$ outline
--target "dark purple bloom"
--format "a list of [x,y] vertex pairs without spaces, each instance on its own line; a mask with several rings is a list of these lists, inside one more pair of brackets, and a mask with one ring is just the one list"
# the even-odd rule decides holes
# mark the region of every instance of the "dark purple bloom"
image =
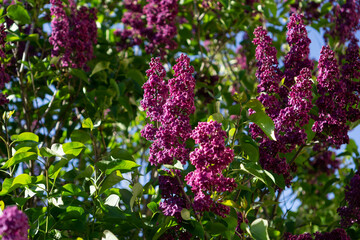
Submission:
[[279,153],[288,153],[295,149],[297,146],[305,143],[307,135],[302,127],[310,121],[309,113],[312,106],[312,87],[311,74],[312,62],[308,59],[310,41],[307,36],[307,32],[303,23],[301,15],[293,15],[288,26],[288,32],[287,39],[291,48],[285,59],[285,79],[284,86],[280,88],[280,84],[283,73],[279,70],[276,55],[276,49],[271,46],[272,42],[266,31],[261,28],[257,28],[254,33],[255,37],[253,42],[257,45],[256,52],[256,57],[259,66],[256,75],[260,82],[258,89],[259,95],[258,99],[264,106],[267,114],[274,121],[275,127],[275,134],[277,141],[273,141],[268,138],[259,127],[254,124],[250,125],[250,133],[254,139],[259,139],[260,143],[260,163],[264,169],[283,175],[287,184],[289,184],[291,180],[290,172],[291,168],[286,161],[286,159],[279,156]]
[[9,207],[5,208],[2,215],[0,215],[0,235],[2,236],[2,240],[27,240],[28,238],[28,228],[29,230],[28,219],[26,215],[26,214],[19,210],[18,210],[16,206],[11,206],[13,207]]
[[341,217],[341,225],[346,228],[350,227],[351,226],[356,223],[360,224],[360,175],[358,171],[350,181],[350,185],[345,187],[345,199],[347,203],[347,206],[345,206],[338,208],[338,212]]
[[187,184],[191,186],[195,195],[193,205],[194,211],[201,213],[205,211],[211,211],[223,217],[230,212],[230,208],[221,204],[221,201],[215,201],[210,197],[215,190],[218,194],[226,191],[231,192],[236,186],[234,179],[224,177],[222,172],[233,160],[234,155],[233,150],[225,146],[226,132],[221,129],[221,124],[215,121],[211,121],[209,122],[199,122],[198,126],[192,131],[191,136],[199,147],[190,153],[190,161],[196,167],[195,171],[189,173],[185,178]]
[[357,0],[348,0],[342,5],[338,4],[333,7],[333,14],[330,15],[330,21],[334,22],[334,26],[329,30],[327,30],[326,34],[331,36],[336,39],[338,39],[343,45],[347,41],[351,39],[355,36],[355,32],[360,29],[360,2]]
[[313,168],[313,174],[318,175],[324,173],[328,175],[334,174],[335,170],[339,168],[340,166],[341,161],[340,160],[335,158],[335,153],[331,151],[323,151],[316,155],[313,161],[310,162],[310,164]]
[[178,4],[177,0],[148,0],[146,5],[143,7],[136,1],[125,0],[124,2],[124,6],[128,11],[124,13],[122,21],[125,25],[126,29],[115,33],[121,38],[118,44],[120,50],[145,42],[145,49],[147,53],[152,53],[157,52],[163,58],[166,53],[166,50],[172,50],[176,48],[177,44],[174,38],[177,34],[176,21],[178,10]]
[[90,9],[84,6],[79,9],[76,9],[76,5],[74,1],[69,1],[71,15],[68,16],[65,9],[66,7],[61,0],[51,0],[50,2],[52,5],[50,9],[52,17],[54,17],[51,23],[52,31],[51,37],[49,38],[49,42],[53,45],[52,54],[53,57],[60,57],[60,66],[63,67],[82,68],[86,68],[86,63],[94,57],[93,52],[93,46],[96,42],[97,31],[96,22],[96,10],[93,8]]
[[284,236],[283,240],[313,240],[313,238],[310,233],[306,233],[299,235],[294,235],[290,233],[285,233]]
[[169,171],[168,172],[170,176],[159,176],[159,186],[163,200],[160,204],[160,208],[164,214],[164,215],[169,216],[175,216],[179,220],[181,220],[181,210],[184,208],[190,208],[190,203],[186,199],[183,193],[182,187],[179,182],[181,175],[179,170],[174,170],[173,172]]
[[312,130],[317,133],[317,138],[320,140],[325,141],[334,146],[338,147],[342,144],[348,143],[349,140],[348,133],[349,128],[346,124],[347,121],[346,116],[346,85],[344,81],[338,81],[340,74],[336,59],[333,51],[327,46],[322,48],[318,66],[319,72],[317,80],[318,82],[317,88],[320,95],[316,102],[317,107],[319,108],[319,112],[318,116],[315,116],[315,122],[313,125]]
[[347,234],[345,230],[340,228],[336,228],[338,229],[334,229],[332,232],[326,233],[322,233],[318,232],[314,234],[315,236],[315,240],[351,240],[351,239]]
[[[287,33],[287,41],[290,47],[290,51],[286,55],[284,60],[285,70],[285,77],[284,86],[281,87],[280,94],[283,99],[283,101],[287,101],[288,90],[295,82],[295,77],[299,75],[301,70],[305,67],[311,71],[313,68],[313,62],[309,59],[310,47],[311,40],[308,38],[307,33],[308,35],[303,19],[303,15],[294,14],[290,17],[290,21],[287,25],[288,30]],[[311,72],[310,75],[311,78]]]

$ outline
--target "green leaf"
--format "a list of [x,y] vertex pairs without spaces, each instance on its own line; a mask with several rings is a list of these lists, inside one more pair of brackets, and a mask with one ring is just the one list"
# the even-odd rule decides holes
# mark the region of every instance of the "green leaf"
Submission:
[[181,211],[181,217],[185,220],[190,220],[191,219],[191,215],[189,210],[185,208],[184,207]]
[[88,165],[85,170],[76,176],[76,179],[86,178],[90,178],[92,175],[94,171],[94,167],[92,165]]
[[223,115],[220,113],[215,113],[213,114],[209,117],[207,121],[210,122],[211,120],[215,121],[219,123],[221,123],[224,119]]
[[227,200],[220,202],[220,203],[226,206],[232,207],[238,209],[242,208],[237,204],[237,203],[232,200]]
[[249,119],[261,128],[264,132],[269,138],[269,139],[274,140],[276,141],[275,132],[275,126],[273,120],[263,112],[257,112],[249,116]]
[[90,128],[91,132],[92,131],[94,126],[92,120],[90,118],[86,118],[82,123],[82,128]]
[[133,208],[135,201],[137,198],[142,196],[143,192],[143,186],[139,183],[135,183],[133,187],[132,188],[132,196],[130,200],[130,206],[132,212],[133,210]]
[[30,141],[39,142],[39,137],[35,134],[31,132],[24,132],[18,135],[13,135],[12,138],[13,141]]
[[241,148],[246,155],[247,155],[250,161],[257,162],[259,159],[259,151],[258,147],[257,147],[252,144],[248,143],[241,143]]
[[76,157],[77,156],[78,156],[85,147],[85,145],[83,143],[79,142],[68,142],[70,143],[66,143],[62,144],[63,151],[64,151],[66,155],[72,155]]
[[71,68],[69,71],[69,72],[71,75],[80,79],[86,83],[89,84],[88,76],[86,74],[83,70],[79,69],[77,69]]
[[120,199],[120,197],[116,194],[112,194],[108,197],[106,198],[108,199],[106,199],[104,204],[110,206],[115,207],[119,207]]
[[20,5],[10,5],[7,9],[7,13],[8,17],[15,21],[18,24],[29,24],[31,23],[31,19],[28,13],[25,9],[25,8]]
[[38,178],[34,177],[33,178],[27,174],[21,174],[14,178],[8,178],[4,180],[2,187],[2,191],[0,192],[0,196],[3,196],[9,193],[19,187],[22,187],[27,186],[32,183],[34,183],[38,180],[36,179]]
[[110,188],[124,179],[122,176],[121,172],[118,170],[116,170],[106,177],[104,181],[101,186],[99,193],[99,195],[103,193],[106,190]]
[[228,240],[229,239],[233,239],[233,237],[235,233],[235,231],[238,225],[238,221],[237,218],[229,216],[230,217],[228,217],[224,219],[223,219],[227,224],[227,229],[225,233],[225,234]]
[[107,230],[106,229],[103,233],[103,237],[100,239],[105,240],[118,240],[118,239],[111,231]]
[[61,157],[61,155],[59,155],[54,151],[46,147],[42,147],[40,150],[40,155],[43,157],[51,157],[55,156],[57,157]]
[[18,164],[18,163],[27,161],[32,160],[36,160],[37,158],[37,154],[33,152],[22,152],[18,153],[14,153],[16,154],[8,160],[8,161],[0,168],[5,169],[14,165]]
[[158,212],[158,204],[154,202],[151,202],[147,204],[147,207],[154,213]]
[[265,108],[261,102],[258,100],[256,99],[252,99],[248,101],[244,106],[244,108],[250,108],[257,112],[265,112]]
[[123,149],[119,148],[116,148],[114,149],[110,152],[109,159],[114,160],[129,160],[134,161],[134,160],[131,154],[127,151]]
[[68,183],[62,187],[63,191],[62,192],[62,196],[78,196],[87,197],[87,195],[81,188],[74,184],[70,183]]
[[[108,175],[112,173],[113,171],[118,170],[119,170],[124,173],[125,172],[133,171],[131,170],[134,168],[141,166],[136,163],[132,161],[124,160],[113,160],[115,161],[110,161],[105,172]],[[101,163],[108,162],[109,161],[101,161],[98,163],[103,162]],[[98,167],[101,164],[97,164]]]
[[268,185],[267,181],[265,180],[265,176],[263,171],[260,166],[251,162],[250,162],[245,165],[244,164],[240,164],[240,171],[242,171],[246,173],[250,174],[256,177],[265,184]]
[[236,131],[236,128],[231,128],[229,132],[229,137],[233,137]]
[[54,165],[50,166],[49,170],[48,171],[49,177],[52,178],[56,178],[60,172],[63,167],[67,164],[69,160],[65,158],[62,158],[61,160]]
[[259,218],[252,222],[250,229],[252,235],[255,240],[270,240],[268,233],[268,221],[261,218]]
[[9,192],[10,192],[10,189],[14,180],[14,178],[7,178],[3,181],[2,188],[2,189],[0,193],[0,196],[4,196],[5,195]]
[[274,176],[276,185],[280,188],[283,189],[285,189],[285,181],[283,175],[279,175],[274,173],[271,174]]
[[137,197],[141,197],[143,193],[143,186],[139,183],[135,183],[132,189],[133,196]]
[[182,170],[184,169],[183,166],[180,161],[177,161],[174,165],[166,164],[162,165],[165,167],[169,169],[177,169]]
[[58,156],[64,156],[65,154],[63,150],[62,145],[58,143],[54,143],[51,147],[51,151],[55,153],[57,157]]
[[219,222],[211,223],[211,222],[207,224],[206,225],[206,231],[212,234],[219,234],[224,233],[227,229],[227,227],[223,224]]
[[138,83],[140,85],[138,86],[142,86],[145,82],[145,79],[143,73],[136,69],[129,69],[127,72],[126,77],[132,79]]
[[74,130],[71,134],[71,140],[73,141],[85,143],[91,140],[91,138],[90,134],[86,131],[80,129],[78,130]]
[[111,62],[104,61],[100,61],[102,62],[98,62],[95,66],[90,76],[90,77],[99,72],[104,70],[109,69],[110,63]]

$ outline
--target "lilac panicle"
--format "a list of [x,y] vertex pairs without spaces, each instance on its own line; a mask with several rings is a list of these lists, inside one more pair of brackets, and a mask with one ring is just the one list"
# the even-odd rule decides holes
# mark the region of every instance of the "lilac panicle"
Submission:
[[278,67],[277,52],[276,48],[272,46],[272,39],[267,35],[267,31],[261,27],[257,27],[254,32],[255,37],[253,41],[254,44],[257,45],[255,56],[258,61],[257,66],[258,64],[258,69],[256,72],[256,76],[260,82],[258,86],[258,92],[275,93],[279,93],[279,85],[283,76],[283,74]]
[[211,121],[209,122],[199,122],[198,126],[192,131],[191,136],[199,147],[190,153],[190,161],[195,166],[195,170],[189,173],[185,178],[187,184],[191,186],[195,195],[193,205],[194,211],[201,213],[205,211],[211,211],[223,217],[230,212],[230,208],[221,204],[221,201],[214,201],[210,196],[214,191],[221,193],[226,191],[231,192],[236,186],[234,179],[223,176],[222,172],[233,160],[234,155],[233,150],[225,146],[226,132],[221,129],[221,124],[215,121]]
[[[260,82],[258,86],[258,92],[260,92],[258,99],[265,106],[267,115],[274,121],[275,127],[275,133],[277,141],[273,141],[268,138],[259,127],[254,124],[250,125],[250,133],[254,139],[260,138],[260,163],[264,169],[283,175],[287,184],[289,184],[291,180],[290,172],[291,168],[287,163],[285,158],[280,158],[279,153],[288,153],[295,149],[297,145],[301,145],[305,143],[307,135],[302,127],[309,122],[309,112],[312,107],[312,88],[311,73],[312,63],[308,60],[310,40],[307,37],[307,33],[302,21],[302,15],[292,15],[291,21],[288,25],[289,30],[287,39],[292,49],[286,57],[287,65],[286,77],[289,79],[283,88],[279,87],[283,74],[279,69],[276,57],[276,49],[271,46],[272,42],[270,37],[268,37],[266,31],[261,28],[257,28],[254,33],[255,37],[253,42],[257,45],[256,52],[256,57],[259,66],[256,75]],[[299,63],[290,63],[290,59]],[[303,46],[297,49],[296,45]],[[284,96],[280,96],[283,92]]]
[[285,70],[285,77],[284,86],[281,87],[281,96],[286,103],[288,90],[295,82],[295,77],[300,74],[300,72],[303,68],[307,68],[311,71],[313,68],[313,62],[309,59],[310,47],[311,40],[308,38],[307,33],[308,35],[303,19],[303,15],[299,14],[294,14],[290,17],[290,21],[287,25],[288,30],[287,33],[287,41],[290,47],[290,51],[286,55],[284,60]]
[[357,39],[353,38],[349,44],[345,56],[345,63],[341,67],[341,79],[345,82],[346,86],[346,94],[345,94],[347,106],[348,106],[347,111],[347,120],[354,122],[360,119],[360,112],[359,108],[360,98],[359,94],[360,90],[360,59],[358,41]]
[[70,16],[67,15],[63,1],[57,0],[50,0],[51,6],[50,10],[53,17],[51,24],[52,31],[51,36],[49,39],[50,44],[53,45],[52,54],[53,57],[60,57],[60,67],[82,68],[86,68],[86,63],[94,57],[93,52],[93,46],[96,42],[97,31],[96,22],[96,10],[93,8],[82,7],[77,9],[74,1],[69,1],[70,9]]
[[148,0],[146,5],[143,7],[136,1],[124,0],[124,7],[128,10],[124,14],[122,21],[126,28],[121,31],[116,31],[114,34],[120,36],[120,42],[118,42],[119,51],[145,42],[145,49],[148,54],[155,53],[159,53],[162,58],[166,55],[166,50],[176,50],[177,44],[174,38],[177,34],[176,19],[178,12],[178,0]]
[[191,129],[189,115],[195,111],[194,100],[195,79],[192,75],[194,70],[190,64],[190,60],[187,56],[182,54],[177,60],[177,64],[173,67],[174,73],[174,78],[170,79],[167,83],[163,80],[166,74],[165,70],[161,64],[159,59],[151,59],[150,68],[147,72],[149,79],[144,85],[144,98],[141,102],[142,107],[147,111],[147,115],[150,120],[156,122],[153,124],[147,124],[145,128],[141,131],[143,136],[149,140],[154,141],[150,148],[150,153],[149,160],[151,164],[159,165],[162,164],[173,164],[174,160],[180,161],[183,165],[187,162],[189,157],[189,150],[186,149],[185,142],[190,137]]
[[0,216],[0,235],[2,236],[2,240],[27,240],[28,238],[28,228],[29,230],[28,219],[26,215],[26,214],[19,210],[18,210],[16,206],[12,206],[4,209],[3,213]]
[[161,121],[163,113],[163,107],[168,97],[168,88],[167,84],[164,80],[166,73],[165,69],[160,62],[160,58],[152,58],[150,64],[150,69],[146,71],[147,76],[149,80],[143,85],[144,93],[143,100],[141,101],[141,105],[147,112],[147,117],[152,121]]
[[313,174],[310,175],[318,175],[324,173],[328,175],[330,175],[334,174],[336,169],[339,169],[341,161],[339,159],[335,158],[335,152],[329,151],[323,151],[316,155],[313,161],[310,162],[311,167],[312,165],[313,170]]
[[327,31],[327,34],[338,39],[343,45],[347,41],[351,39],[355,36],[356,31],[360,29],[360,2],[357,0],[347,0],[343,5],[337,4],[333,9],[333,13],[329,19],[334,23],[334,27]]
[[163,201],[161,202],[159,207],[166,216],[175,216],[179,220],[181,220],[181,210],[184,208],[190,208],[190,203],[186,201],[186,197],[183,194],[182,186],[180,184],[178,178],[180,179],[181,175],[179,170],[175,170],[172,172],[168,170],[169,176],[159,176],[159,188],[160,188]]
[[350,185],[345,187],[345,199],[347,203],[347,206],[345,206],[338,208],[338,212],[341,217],[341,225],[346,228],[350,227],[351,226],[356,223],[360,224],[360,172],[357,172],[351,180],[350,181]]
[[315,122],[312,127],[312,130],[317,133],[317,138],[337,147],[338,147],[342,144],[348,143],[349,140],[348,133],[349,128],[346,124],[347,121],[346,116],[346,84],[342,81],[338,81],[340,74],[334,52],[327,46],[322,48],[318,66],[319,72],[317,80],[318,82],[317,88],[320,95],[316,102],[316,104],[319,109],[319,115],[315,117]]
[[[174,73],[174,77],[167,82],[165,82],[166,71],[160,62],[160,58],[153,58],[150,63],[150,68],[147,72],[148,80],[143,86],[144,92],[144,97],[140,104],[147,112],[147,116],[152,123],[148,124],[141,131],[142,136],[151,141],[153,141],[150,150],[149,162],[154,165],[169,164],[173,164],[176,160],[185,165],[189,158],[189,151],[186,147],[185,141],[190,137],[191,128],[189,115],[195,112],[194,99],[195,78],[191,75],[194,73],[194,69],[190,64],[190,60],[187,56],[182,54],[177,60],[177,64],[173,66]],[[181,210],[184,208],[190,208],[189,203],[183,194],[180,171],[176,170],[168,172],[170,176],[159,176],[159,186],[163,200],[160,204],[160,208],[166,216],[174,216],[181,221]]]

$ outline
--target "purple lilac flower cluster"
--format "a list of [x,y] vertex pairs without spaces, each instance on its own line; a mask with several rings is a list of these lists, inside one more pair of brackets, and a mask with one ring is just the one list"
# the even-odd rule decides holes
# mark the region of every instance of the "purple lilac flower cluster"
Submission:
[[[260,138],[260,162],[263,168],[284,176],[287,184],[289,184],[291,180],[290,172],[291,168],[286,161],[286,159],[279,156],[279,153],[287,153],[293,151],[297,145],[301,145],[305,143],[306,137],[306,133],[301,127],[309,122],[309,112],[312,107],[312,90],[311,71],[313,64],[309,59],[309,47],[310,41],[307,36],[307,32],[302,20],[303,15],[294,15],[289,19],[287,39],[290,45],[290,51],[285,58],[285,75],[280,71],[276,56],[277,50],[272,46],[272,39],[267,35],[267,31],[260,27],[254,31],[255,38],[252,42],[257,45],[256,52],[256,58],[258,61],[258,68],[256,75],[260,82],[258,86],[258,91],[260,95],[258,98],[266,108],[266,113],[274,120],[277,141],[273,141],[268,138],[259,127],[254,124],[250,125],[250,131],[254,139]],[[280,87],[280,83],[284,75],[285,77],[284,86]]]
[[181,186],[179,181],[181,175],[180,170],[175,170],[173,172],[168,170],[168,176],[159,176],[159,187],[161,190],[161,194],[164,201],[160,202],[160,206],[159,207],[162,212],[167,216],[175,216],[179,220],[181,220],[181,211],[183,208],[190,209],[190,204],[187,200],[183,193],[183,186]]
[[345,62],[341,68],[341,80],[345,82],[346,88],[346,92],[345,94],[347,106],[347,112],[346,110],[347,115],[346,117],[349,121],[354,122],[360,119],[360,112],[359,108],[360,98],[360,81],[352,81],[355,79],[360,80],[360,59],[358,41],[357,39],[353,38],[349,44],[345,56]]
[[215,121],[208,122],[200,122],[196,128],[192,131],[191,136],[199,147],[190,153],[190,161],[195,166],[195,170],[189,173],[185,178],[187,184],[191,186],[194,197],[193,207],[195,211],[201,213],[205,211],[211,211],[214,213],[223,217],[230,212],[230,208],[221,204],[221,200],[214,201],[210,196],[213,192],[221,193],[226,191],[231,192],[236,186],[234,179],[225,177],[222,172],[233,160],[234,155],[233,150],[225,146],[226,132],[221,129],[221,124]]
[[284,101],[287,101],[288,90],[295,82],[295,77],[300,74],[300,71],[304,68],[313,69],[313,62],[309,59],[310,47],[311,40],[307,37],[307,31],[303,20],[304,16],[300,14],[294,14],[290,17],[290,21],[287,25],[288,32],[287,33],[287,41],[290,47],[290,51],[286,55],[284,60],[285,70],[284,74],[285,78],[284,84],[280,90],[280,94]]
[[333,7],[333,14],[329,15],[330,21],[334,23],[334,27],[327,31],[326,34],[339,39],[340,43],[345,43],[345,42],[354,38],[355,32],[360,29],[360,2],[357,0],[348,0],[342,5],[338,4]]
[[182,54],[177,60],[177,64],[173,66],[174,74],[174,78],[170,79],[167,84],[163,79],[166,74],[165,70],[161,64],[159,59],[151,59],[150,68],[147,72],[149,79],[143,86],[144,92],[144,98],[141,102],[142,107],[147,111],[147,115],[154,124],[147,124],[141,132],[143,137],[153,142],[150,148],[150,153],[149,160],[151,164],[159,165],[162,164],[173,164],[174,160],[177,160],[184,164],[186,163],[189,157],[189,152],[185,143],[190,136],[191,130],[189,115],[195,111],[194,100],[195,79],[192,75],[195,69],[190,65],[190,60],[186,55]]
[[53,45],[52,56],[55,57],[60,57],[60,67],[85,68],[86,70],[86,63],[94,57],[93,52],[93,46],[96,42],[97,31],[96,24],[96,10],[93,8],[88,8],[84,6],[79,9],[77,9],[74,1],[69,1],[69,5],[71,14],[68,17],[63,1],[57,0],[50,0],[51,5],[51,15],[54,17],[51,23],[52,33],[49,42]]
[[294,235],[290,233],[285,233],[284,236],[283,240],[313,240],[313,239],[310,233],[306,233],[298,235]]
[[348,132],[349,128],[346,124],[347,120],[346,105],[346,84],[342,81],[338,81],[340,74],[336,58],[334,53],[328,46],[324,46],[320,53],[321,53],[318,66],[319,70],[318,78],[317,79],[318,83],[317,87],[320,97],[317,99],[316,104],[319,109],[319,113],[318,116],[314,116],[315,122],[312,128],[313,131],[317,133],[317,139],[338,147],[342,144],[348,143],[349,139],[347,132]]
[[[9,74],[6,73],[5,69],[5,65],[1,60],[6,58],[5,49],[6,39],[6,35],[5,28],[3,24],[0,25],[0,89],[2,89],[6,86],[4,85],[10,81],[10,77]],[[8,103],[8,100],[4,94],[0,93],[0,106],[4,105],[4,104]]]
[[358,171],[350,181],[350,185],[345,188],[345,199],[349,206],[345,206],[338,208],[338,212],[341,217],[341,225],[346,228],[351,226],[356,223],[360,224],[360,172]]
[[148,54],[156,52],[158,50],[161,57],[163,58],[166,54],[166,50],[172,50],[177,48],[177,44],[174,38],[177,34],[176,19],[178,12],[178,0],[147,0],[148,3],[143,7],[138,1],[124,0],[124,6],[128,11],[123,16],[122,21],[126,28],[121,31],[115,31],[115,35],[120,36],[120,41],[118,44],[120,50],[140,44],[144,41],[145,43],[145,49]]
[[335,152],[329,151],[323,151],[318,154],[315,157],[313,161],[310,161],[310,165],[311,165],[313,169],[311,172],[313,173],[310,175],[314,176],[319,175],[323,173],[330,175],[334,174],[335,170],[339,169],[341,161],[340,159],[335,158]]
[[3,213],[0,216],[0,235],[2,236],[2,240],[27,240],[28,238],[28,228],[29,230],[28,219],[26,215],[26,214],[19,210],[18,210],[16,206],[11,206],[13,207],[8,207],[4,209]]
[[317,232],[313,234],[315,238],[313,238],[311,234],[307,233],[299,235],[293,235],[289,233],[285,233],[284,238],[284,240],[330,240],[351,240],[351,239],[347,234],[345,230],[340,228],[336,228],[338,229],[334,229],[332,232],[324,233]]
[[[189,115],[195,111],[194,100],[195,79],[192,75],[195,69],[190,65],[190,60],[187,56],[182,54],[177,60],[177,64],[173,66],[174,73],[174,77],[167,82],[164,79],[166,75],[165,69],[162,65],[159,58],[152,58],[149,71],[147,70],[148,81],[143,85],[144,95],[141,105],[147,112],[147,116],[152,123],[146,125],[141,132],[142,136],[153,142],[150,148],[149,162],[154,165],[169,164],[173,164],[175,159],[185,165],[189,158],[189,151],[186,147],[185,142],[190,137],[191,129]],[[166,216],[174,216],[181,220],[180,212],[184,208],[189,208],[190,203],[183,194],[180,172],[178,169],[168,174],[168,176],[159,176],[159,187],[164,201],[160,202],[160,207]]]
[[334,229],[332,232],[324,233],[317,232],[313,235],[315,235],[315,240],[351,240],[351,239],[347,234],[345,230],[340,228],[336,228],[338,229]]

